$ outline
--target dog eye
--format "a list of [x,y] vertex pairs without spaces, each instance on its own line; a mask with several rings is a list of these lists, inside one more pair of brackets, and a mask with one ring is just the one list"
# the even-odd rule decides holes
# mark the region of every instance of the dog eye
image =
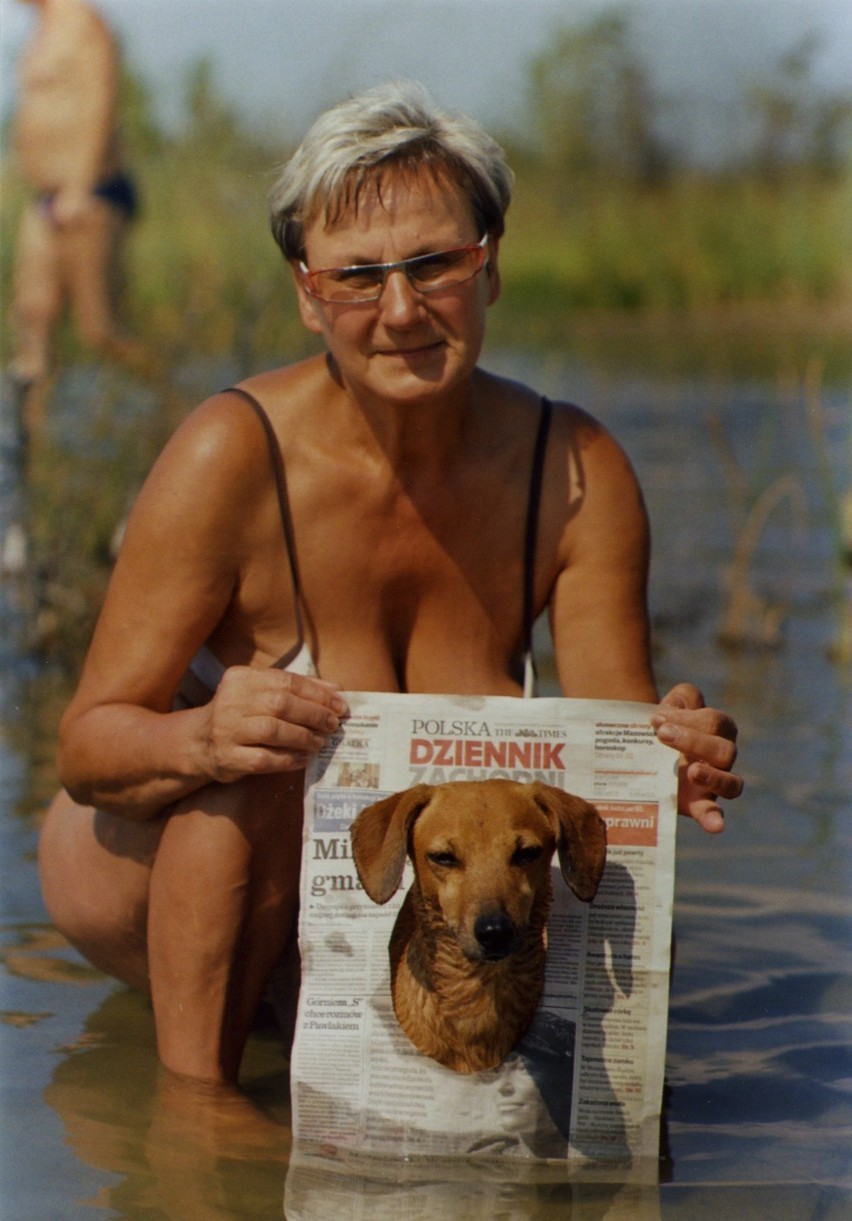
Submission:
[[458,858],[451,851],[438,851],[428,854],[428,858],[430,862],[436,865],[448,868],[454,867],[458,865]]
[[526,866],[532,864],[541,857],[543,850],[542,845],[529,845],[531,846],[518,847],[513,854],[511,861],[512,864],[518,866]]

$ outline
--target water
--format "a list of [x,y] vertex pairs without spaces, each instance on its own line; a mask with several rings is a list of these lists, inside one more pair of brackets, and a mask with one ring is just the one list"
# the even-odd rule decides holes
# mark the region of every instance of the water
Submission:
[[[848,482],[849,409],[841,391],[825,390],[809,422],[804,390],[792,377],[776,384],[613,379],[562,363],[499,353],[489,364],[557,396],[572,396],[604,419],[627,447],[643,481],[655,530],[652,589],[660,684],[688,677],[739,720],[747,794],[731,807],[725,836],[711,840],[683,820],[679,828],[675,961],[671,995],[665,1124],[659,1186],[644,1194],[612,1187],[454,1181],[450,1174],[401,1183],[296,1181],[306,1214],[325,1219],[360,1217],[670,1217],[699,1221],[728,1213],[745,1218],[816,1221],[852,1216],[852,1070],[850,1047],[852,930],[850,820],[852,791],[848,673],[837,657],[850,588],[838,557],[831,490]],[[244,1078],[249,1102],[178,1089],[157,1067],[149,1006],[88,968],[52,931],[40,902],[34,859],[38,810],[52,785],[52,736],[64,689],[57,676],[19,655],[14,629],[29,609],[5,582],[0,708],[0,850],[2,854],[2,1083],[4,1116],[2,1214],[11,1221],[56,1218],[281,1218],[288,1143],[286,1066],[271,1031],[260,1031],[250,1045]],[[741,596],[730,616],[728,577],[747,508],[773,486],[779,496],[733,584]],[[722,647],[716,637],[725,624],[752,640],[741,648]],[[5,520],[14,514],[14,485],[3,484]]]

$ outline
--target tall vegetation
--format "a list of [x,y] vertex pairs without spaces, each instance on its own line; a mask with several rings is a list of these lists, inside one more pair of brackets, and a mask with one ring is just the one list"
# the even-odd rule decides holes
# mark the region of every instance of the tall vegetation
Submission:
[[756,120],[756,133],[750,167],[765,179],[777,183],[794,171],[804,172],[818,179],[835,180],[849,169],[850,125],[852,118],[852,94],[825,93],[814,86],[814,74],[821,47],[820,39],[808,33],[781,56],[773,71],[749,89],[748,104]]
[[562,28],[530,65],[530,139],[511,151],[520,171],[512,220],[513,236],[504,253],[504,272],[513,318],[527,317],[548,331],[547,311],[559,303],[567,310],[702,312],[748,306],[782,305],[800,310],[849,300],[852,290],[850,131],[852,96],[823,92],[815,82],[820,44],[813,36],[800,40],[763,78],[750,83],[739,105],[740,129],[729,134],[730,155],[704,165],[667,133],[667,102],[659,97],[624,10],[613,10],[583,25]]
[[287,283],[287,271],[275,249],[266,222],[266,199],[277,167],[288,151],[279,141],[251,127],[218,89],[212,63],[204,58],[191,66],[184,81],[182,122],[171,133],[155,126],[151,99],[131,76],[126,89],[136,104],[126,109],[126,139],[143,187],[143,213],[131,246],[131,292],[128,296],[136,329],[146,329],[175,363],[187,356],[222,355],[231,358],[242,372],[280,350],[297,352],[306,345]]
[[536,163],[548,180],[550,193],[557,192],[561,198],[579,182],[605,179],[619,183],[651,183],[664,176],[669,167],[669,155],[656,129],[658,103],[648,71],[632,44],[628,17],[616,9],[580,27],[558,29],[547,50],[534,58],[529,65],[532,121],[537,147]]
[[[749,138],[730,141],[732,157],[710,167],[696,163],[666,130],[667,101],[660,97],[625,9],[614,9],[585,23],[560,28],[530,63],[527,138],[505,137],[518,186],[501,257],[505,291],[491,328],[499,340],[542,341],[563,336],[565,317],[602,313],[705,315],[710,311],[785,305],[794,311],[829,310],[852,299],[850,128],[852,97],[822,92],[815,84],[820,45],[813,37],[800,40],[763,79],[752,81],[739,107]],[[220,93],[210,61],[200,61],[185,76],[182,122],[168,130],[157,119],[150,88],[139,76],[126,76],[124,110],[129,159],[140,179],[144,209],[131,243],[128,298],[133,326],[176,362],[185,354],[227,354],[240,369],[311,350],[312,342],[299,325],[287,272],[273,246],[266,226],[266,199],[277,165],[289,151],[280,134],[256,131]],[[15,191],[4,183],[4,223],[0,237],[4,288],[8,282]]]

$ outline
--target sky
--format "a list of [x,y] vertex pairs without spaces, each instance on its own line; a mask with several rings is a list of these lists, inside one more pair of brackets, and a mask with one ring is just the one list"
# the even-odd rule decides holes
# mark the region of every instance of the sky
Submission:
[[[160,114],[167,123],[179,114],[182,85],[188,66],[205,55],[213,60],[218,86],[239,110],[288,141],[299,135],[319,110],[355,90],[388,78],[414,77],[426,84],[439,103],[471,112],[493,131],[523,130],[527,98],[526,75],[529,58],[546,48],[552,31],[612,8],[612,0],[95,0],[121,36],[128,60],[155,90]],[[817,65],[821,81],[831,90],[852,89],[852,2],[848,0],[626,0],[621,7],[631,16],[639,46],[672,115],[689,112],[702,129],[699,137],[711,147],[714,131],[730,131],[742,83],[763,72],[804,33],[815,30],[824,40]],[[32,25],[32,12],[19,0],[0,0],[0,105],[6,116],[14,102],[14,67],[17,51]]]

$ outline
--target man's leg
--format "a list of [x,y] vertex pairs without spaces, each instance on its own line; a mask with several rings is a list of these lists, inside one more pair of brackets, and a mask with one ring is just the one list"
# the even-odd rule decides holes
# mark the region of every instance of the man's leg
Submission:
[[144,344],[124,332],[119,319],[119,306],[123,280],[123,254],[128,222],[120,211],[102,200],[94,199],[84,219],[62,232],[60,245],[63,283],[67,286],[75,329],[81,342],[102,357],[122,364],[135,374],[144,378],[159,376],[162,371],[154,355]]
[[29,436],[42,427],[50,364],[50,347],[52,331],[62,308],[61,271],[55,232],[49,220],[36,203],[25,209],[20,224],[16,246],[9,322],[13,338],[13,353],[9,371],[22,396],[22,428]]

